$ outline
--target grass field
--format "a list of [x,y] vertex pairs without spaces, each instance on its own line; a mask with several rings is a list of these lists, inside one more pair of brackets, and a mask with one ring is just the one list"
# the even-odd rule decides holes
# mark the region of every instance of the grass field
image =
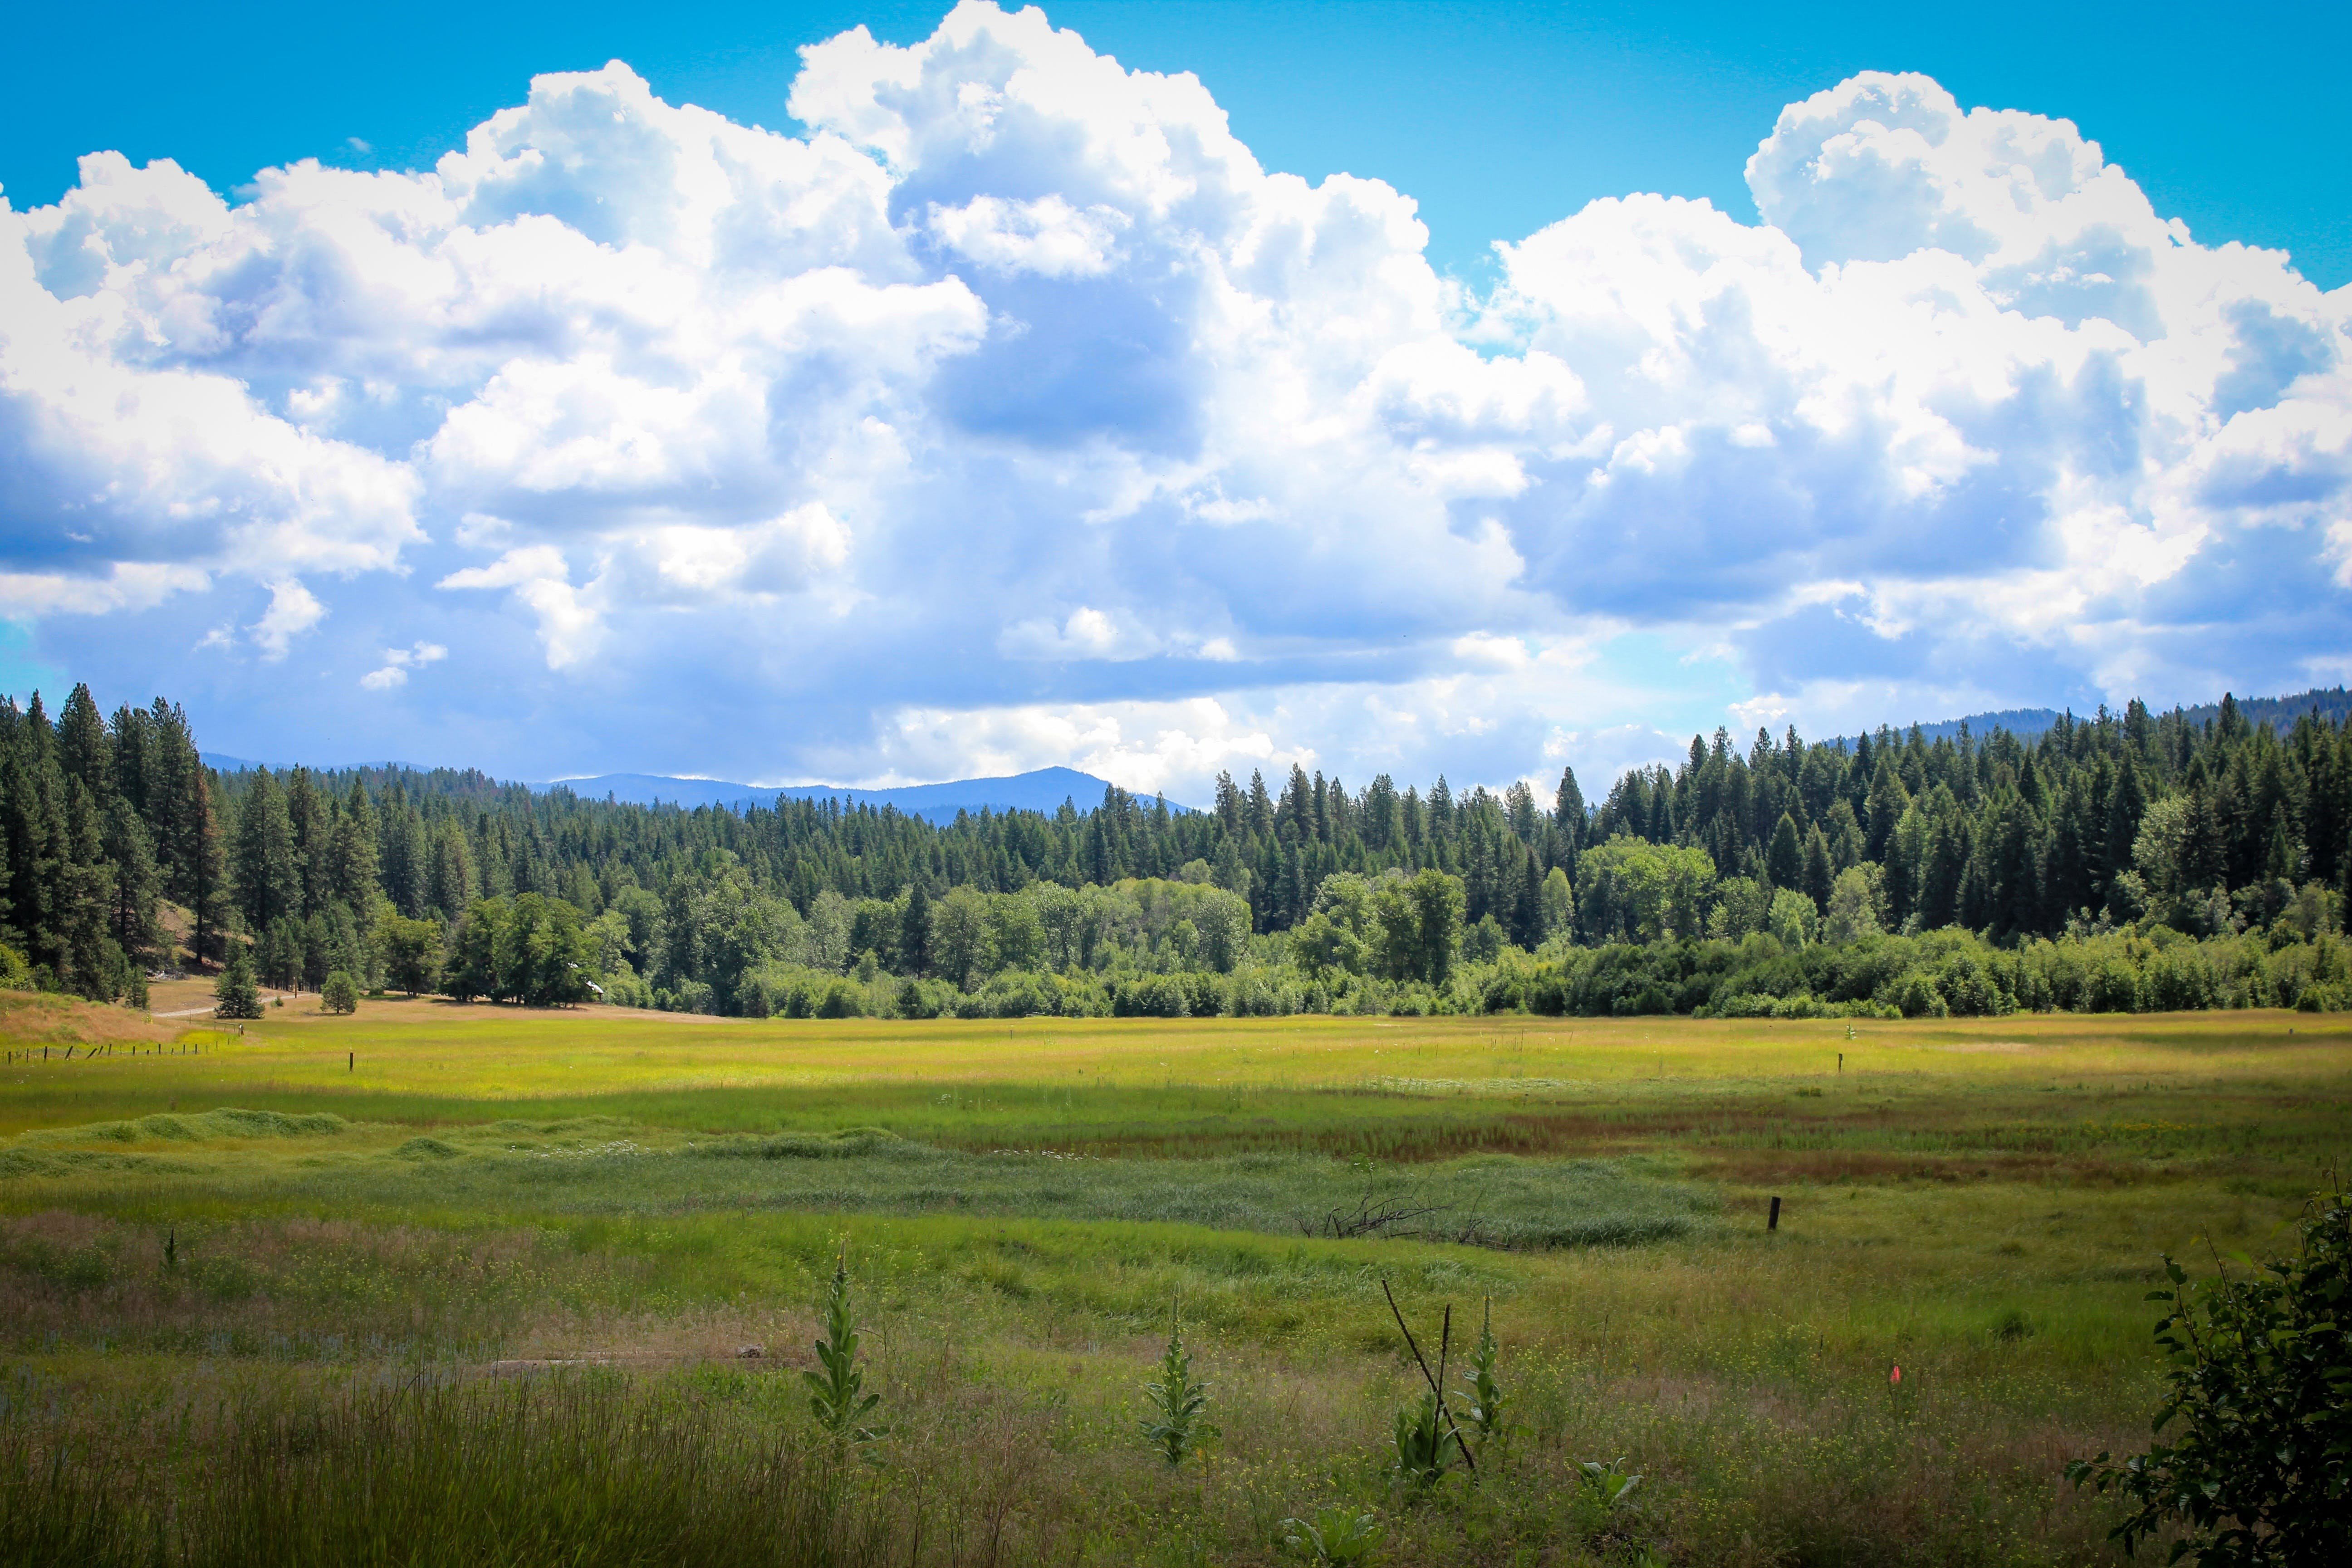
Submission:
[[[2029,1563],[2111,1561],[2103,1515],[2057,1479],[2068,1455],[2144,1441],[2155,1364],[2144,1295],[2162,1251],[2200,1261],[2273,1246],[2352,1132],[2352,1030],[2285,1013],[1887,1023],[1375,1019],[739,1022],[600,1009],[550,1013],[398,1001],[330,1018],[299,998],[238,1034],[15,997],[0,1004],[0,1550],[92,1562],[1277,1562],[1282,1518],[1339,1502],[1381,1515],[1389,1563]],[[1517,1431],[1466,1477],[1416,1500],[1385,1478],[1392,1415],[1420,1381],[1381,1299],[1386,1279],[1425,1339],[1491,1301]],[[890,1434],[880,1466],[834,1467],[813,1443],[798,1382],[823,1277],[846,1244]],[[1180,1300],[1221,1435],[1178,1471],[1151,1458],[1134,1425],[1172,1299]],[[1579,1502],[1575,1463],[1622,1457],[1645,1476],[1639,1510],[1607,1517]],[[58,1459],[136,1453],[130,1467]]]

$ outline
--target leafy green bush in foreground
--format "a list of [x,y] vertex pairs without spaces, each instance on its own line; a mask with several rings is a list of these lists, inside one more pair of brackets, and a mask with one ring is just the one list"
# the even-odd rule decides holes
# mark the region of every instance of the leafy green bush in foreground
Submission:
[[2190,1557],[2209,1568],[2289,1568],[2352,1562],[2352,1209],[2340,1191],[2314,1202],[2302,1225],[2298,1253],[2263,1265],[2252,1277],[2197,1284],[2168,1256],[2165,1268],[2171,1286],[2147,1298],[2171,1304],[2155,1332],[2169,1361],[2168,1398],[2155,1419],[2156,1445],[2116,1463],[2105,1453],[2067,1468],[2075,1483],[2118,1493],[2135,1508],[2112,1533],[2127,1552],[2178,1528],[2169,1561]]

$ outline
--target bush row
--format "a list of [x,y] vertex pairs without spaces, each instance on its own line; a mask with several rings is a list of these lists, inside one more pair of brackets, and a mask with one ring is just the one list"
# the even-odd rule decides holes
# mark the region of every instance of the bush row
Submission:
[[[2274,945],[2260,932],[2198,940],[2161,927],[1996,946],[1958,927],[1914,935],[1878,935],[1844,944],[1789,942],[1764,931],[1738,940],[1674,940],[1579,949],[1556,944],[1535,955],[1509,947],[1490,962],[1461,965],[1442,986],[1332,973],[1311,979],[1291,965],[1249,965],[1225,975],[1208,971],[1003,972],[969,992],[943,980],[776,966],[755,971],[738,991],[739,1010],[754,1016],[934,1018],[1275,1016],[1303,1013],[1402,1016],[1519,1012],[1575,1016],[1681,1015],[1703,1017],[1985,1016],[2021,1011],[2126,1013],[2257,1007],[2330,1012],[2352,1008],[2352,950],[2336,934]],[[625,976],[608,994],[617,1003],[681,1011],[717,1011],[711,988],[692,982],[672,992]]]

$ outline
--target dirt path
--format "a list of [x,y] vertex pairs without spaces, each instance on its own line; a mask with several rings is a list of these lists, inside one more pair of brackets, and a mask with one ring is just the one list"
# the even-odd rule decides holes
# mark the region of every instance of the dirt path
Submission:
[[[152,1012],[149,1015],[156,1019],[179,1018],[211,1015],[215,1012],[216,1004],[207,1004],[200,1006],[164,1011]],[[271,1005],[273,999],[292,1002],[317,994],[299,992],[276,992],[265,990],[259,993],[262,1003],[265,1006]]]

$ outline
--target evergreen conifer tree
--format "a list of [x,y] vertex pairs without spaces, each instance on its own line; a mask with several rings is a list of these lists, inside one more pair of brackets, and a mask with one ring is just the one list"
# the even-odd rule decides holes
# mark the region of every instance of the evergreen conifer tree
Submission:
[[1827,840],[1817,824],[1806,837],[1801,887],[1805,894],[1813,900],[1817,912],[1826,912],[1834,879],[1834,872]]
[[331,897],[357,914],[365,915],[379,896],[378,821],[363,781],[353,781],[351,792],[335,819],[328,859],[327,885]]
[[1783,811],[1773,831],[1766,853],[1766,868],[1770,882],[1777,889],[1799,889],[1802,886],[1804,858],[1801,841],[1793,816]]
[[79,777],[67,780],[66,850],[57,869],[56,919],[58,942],[57,967],[59,981],[71,990],[96,1000],[111,1000],[126,979],[126,959],[110,933],[116,879],[114,865],[107,858],[100,820],[92,794]]
[[900,927],[898,948],[900,960],[906,973],[912,975],[928,973],[930,936],[930,902],[919,880],[911,885]]
[[199,963],[219,952],[231,909],[225,846],[214,805],[214,796],[208,774],[200,766],[188,771],[181,840],[186,857],[184,901],[191,914],[191,956]]
[[268,769],[257,769],[237,808],[234,858],[234,879],[237,906],[248,931],[265,931],[287,916],[299,914],[302,904],[301,876],[285,794]]
[[59,766],[67,778],[80,782],[101,803],[115,792],[111,742],[100,713],[86,684],[76,684],[59,716],[56,731]]
[[162,883],[146,826],[127,798],[118,795],[108,803],[102,848],[113,874],[108,921],[110,935],[130,961],[142,967],[155,956],[160,936],[155,911]]
[[215,984],[215,1016],[229,1019],[258,1019],[261,1016],[261,1007],[247,946],[243,942],[234,942],[226,963]]

